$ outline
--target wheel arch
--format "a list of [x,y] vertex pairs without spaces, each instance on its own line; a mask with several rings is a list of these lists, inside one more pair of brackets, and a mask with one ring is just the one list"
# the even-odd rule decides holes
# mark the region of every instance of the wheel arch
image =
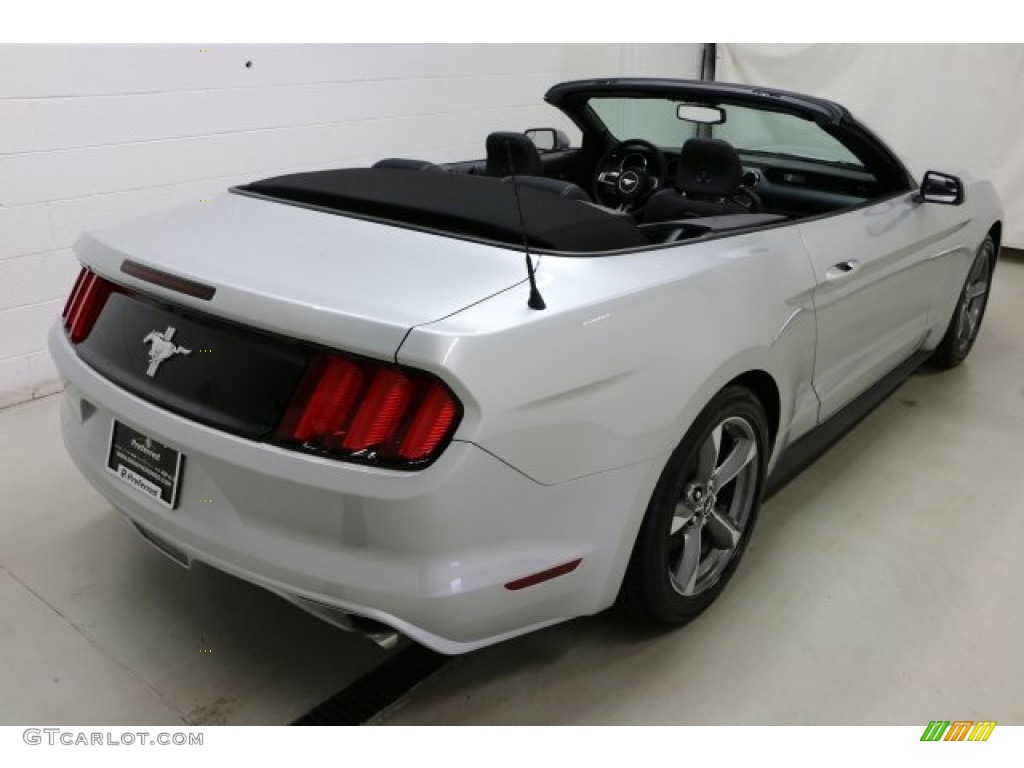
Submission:
[[749,390],[757,397],[765,411],[773,444],[778,436],[781,413],[781,400],[778,386],[773,376],[764,370],[754,369],[741,374],[730,381],[726,386],[739,385]]
[[719,393],[732,386],[740,386],[751,392],[764,408],[771,444],[768,454],[774,457],[776,449],[789,430],[794,416],[795,398],[789,398],[790,389],[796,387],[795,383],[789,383],[786,367],[778,368],[773,365],[770,348],[752,348],[734,356],[720,367],[716,373],[705,380],[704,385],[691,395],[674,420],[673,443],[648,464],[649,476],[645,482],[648,492],[642,504],[638,504],[628,522],[623,526],[609,574],[602,607],[606,607],[613,602],[620,591],[627,568],[650,498],[676,447],[699,414],[710,404]]
[[993,238],[996,247],[997,259],[998,261],[998,255],[1001,245],[1001,241],[1003,226],[1002,221],[996,221],[990,228],[987,234]]
[[[619,581],[616,603],[642,618],[676,625],[689,621],[705,609],[717,596],[734,570],[750,536],[745,537],[739,546],[739,533],[727,549],[736,549],[737,556],[724,561],[724,568],[705,594],[697,593],[683,599],[691,600],[688,608],[680,612],[681,606],[670,607],[663,595],[672,594],[659,579],[652,578],[652,569],[664,568],[664,559],[652,551],[652,546],[663,547],[665,542],[651,544],[677,509],[680,489],[690,475],[679,473],[689,467],[696,468],[697,457],[715,424],[724,425],[720,419],[732,420],[739,413],[747,423],[748,436],[753,439],[756,433],[768,432],[766,439],[773,442],[778,425],[780,405],[775,380],[765,370],[746,371],[728,380],[707,400],[659,474],[658,481],[633,540],[627,564]],[[763,488],[753,484],[745,492],[747,500],[739,531],[749,531],[756,517]],[[767,470],[761,458],[748,468],[749,458],[744,461],[745,472],[761,478]],[[696,582],[698,564],[694,562],[688,582],[692,587]],[[715,465],[719,460],[719,445],[715,441]],[[722,487],[732,482],[731,477]]]

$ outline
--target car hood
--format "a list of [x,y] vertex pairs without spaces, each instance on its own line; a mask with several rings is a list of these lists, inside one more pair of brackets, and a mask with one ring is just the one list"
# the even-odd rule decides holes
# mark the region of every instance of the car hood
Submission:
[[[235,194],[227,194],[213,201],[197,203],[82,236],[74,247],[85,264],[114,281],[172,302],[270,331],[378,357],[393,356],[410,327],[436,321],[525,280],[523,252]],[[125,258],[217,289],[208,302],[125,274],[121,268]]]

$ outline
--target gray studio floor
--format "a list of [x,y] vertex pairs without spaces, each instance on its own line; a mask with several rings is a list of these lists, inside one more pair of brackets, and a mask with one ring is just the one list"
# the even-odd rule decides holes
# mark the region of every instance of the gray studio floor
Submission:
[[[930,719],[982,719],[1024,724],[1024,552],[1024,257],[1018,252],[1000,262],[986,326],[968,364],[952,373],[918,373],[824,457],[767,503],[745,561],[722,599],[695,624],[673,633],[641,632],[613,614],[582,619],[461,658],[376,721],[390,723],[926,724]],[[57,396],[0,411],[0,724],[287,723],[386,657],[373,648],[298,611],[274,596],[209,569],[182,570],[148,548],[77,474],[63,452],[57,428]]]

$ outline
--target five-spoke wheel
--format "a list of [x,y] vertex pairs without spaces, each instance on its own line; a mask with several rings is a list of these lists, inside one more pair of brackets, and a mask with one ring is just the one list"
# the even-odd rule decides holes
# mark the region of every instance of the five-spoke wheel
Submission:
[[735,553],[755,503],[758,475],[758,447],[753,425],[742,417],[730,416],[713,428],[699,450],[697,466],[693,477],[686,484],[676,505],[669,533],[669,560],[671,585],[683,596],[693,596],[713,586]]
[[699,416],[669,460],[659,480],[640,529],[623,584],[620,601],[639,615],[672,624],[684,623],[703,611],[720,593],[737,566],[748,541],[759,509],[770,437],[763,405],[753,393],[743,387],[731,386],[719,393]]
[[956,367],[967,357],[977,337],[987,305],[991,278],[996,256],[996,246],[991,236],[987,236],[977,251],[947,330],[942,340],[929,361],[933,365],[944,368]]

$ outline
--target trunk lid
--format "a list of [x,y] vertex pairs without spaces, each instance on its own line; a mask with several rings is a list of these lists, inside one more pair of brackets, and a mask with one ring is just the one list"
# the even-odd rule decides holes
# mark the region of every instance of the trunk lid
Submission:
[[[523,252],[229,193],[211,202],[195,204],[82,236],[75,247],[83,261],[101,275],[145,294],[265,331],[379,358],[392,358],[410,327],[436,321],[525,280]],[[123,273],[120,266],[126,259],[213,287],[216,294],[207,301],[165,288]]]

